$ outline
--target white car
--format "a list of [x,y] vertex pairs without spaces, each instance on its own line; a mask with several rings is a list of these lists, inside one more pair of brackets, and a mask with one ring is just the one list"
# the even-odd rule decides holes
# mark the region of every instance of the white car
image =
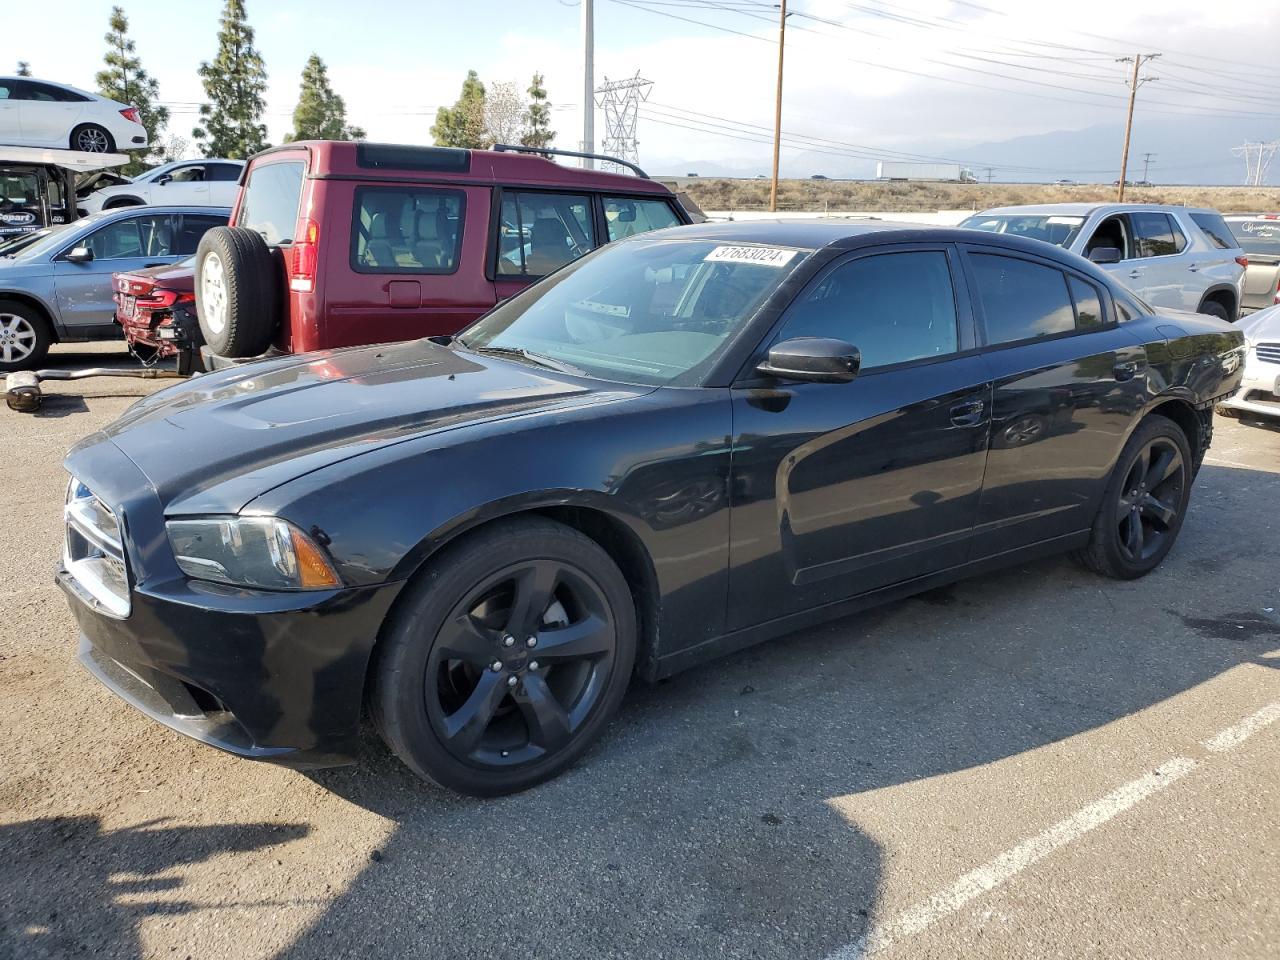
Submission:
[[79,200],[78,207],[83,215],[120,207],[146,204],[229,207],[233,205],[239,188],[238,182],[244,167],[244,161],[220,159],[201,159],[170,162],[146,171],[128,183],[102,188]]
[[118,102],[69,86],[20,77],[0,77],[0,144],[68,149],[94,153],[106,153],[143,149],[149,145],[147,131],[140,122],[136,107]]
[[1213,210],[1149,204],[1061,203],[1055,204],[1015,206],[987,210],[962,221],[961,227],[1023,236],[1055,244],[1093,261],[1153,306],[1205,313],[1233,323],[1239,317],[1243,299],[1246,256],[1220,214]]
[[1219,405],[1218,411],[1226,416],[1238,417],[1243,413],[1271,418],[1280,418],[1280,304],[1256,312],[1242,319],[1239,324],[1245,336],[1247,350],[1243,379],[1237,392]]

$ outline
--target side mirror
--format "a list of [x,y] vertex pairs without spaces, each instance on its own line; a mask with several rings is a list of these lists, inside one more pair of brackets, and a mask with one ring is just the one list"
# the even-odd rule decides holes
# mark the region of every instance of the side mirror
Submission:
[[82,245],[73,248],[63,256],[64,260],[74,263],[84,263],[91,262],[94,258],[94,254],[90,248]]
[[158,185],[165,185],[173,181],[173,176],[170,174],[164,174],[157,178],[156,183]]
[[1089,251],[1088,255],[1088,259],[1095,264],[1112,264],[1121,262],[1122,258],[1122,251],[1114,247],[1097,247]]
[[770,348],[766,360],[757,366],[757,371],[766,375],[788,380],[827,383],[846,383],[855,378],[860,370],[861,357],[856,347],[844,341],[824,338],[794,338],[779,343]]

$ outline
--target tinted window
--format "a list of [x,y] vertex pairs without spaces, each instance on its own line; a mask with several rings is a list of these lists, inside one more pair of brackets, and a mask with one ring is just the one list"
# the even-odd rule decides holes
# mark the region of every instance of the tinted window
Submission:
[[1069,275],[1068,282],[1075,308],[1076,318],[1076,325],[1078,329],[1086,329],[1100,326],[1104,321],[1100,295],[1097,289],[1092,284]]
[[238,181],[243,168],[234,164],[216,163],[207,165],[206,178],[214,182],[233,182]]
[[1192,221],[1198,226],[1214,246],[1220,249],[1231,249],[1236,246],[1235,239],[1231,231],[1224,220],[1219,214],[1211,212],[1192,212],[1190,216]]
[[595,245],[590,200],[585,196],[506,192],[503,197],[499,235],[498,274],[503,275],[543,276],[588,252]]
[[1169,221],[1172,229],[1175,245],[1176,252],[1181,252],[1187,247],[1187,239],[1176,217],[1170,216]]
[[680,222],[666,201],[658,200],[640,200],[606,197],[603,201],[609,240],[617,240],[640,233],[676,225]]
[[16,88],[17,84],[12,81],[6,81],[0,80],[0,100],[13,99],[17,99]]
[[351,253],[352,266],[357,272],[380,273],[448,274],[457,270],[465,195],[462,191],[424,188],[406,188],[360,187],[356,192]]
[[954,293],[946,253],[933,251],[868,256],[839,265],[800,298],[790,309],[779,339],[798,337],[823,337],[844,340],[858,347],[864,369],[956,352],[957,348],[957,325]]
[[121,259],[171,256],[174,252],[174,240],[171,217],[167,216],[139,216],[113,222],[95,231],[74,245],[88,247],[92,252],[95,260]]
[[1138,258],[1170,255],[1178,252],[1179,248],[1175,241],[1170,218],[1165,213],[1130,213],[1130,219],[1133,227]]
[[270,246],[292,243],[298,212],[305,165],[300,162],[279,162],[256,166],[251,173],[245,191],[237,224],[261,232]]
[[1280,256],[1280,220],[1258,219],[1233,220],[1230,224],[1230,228],[1235,236],[1240,247],[1248,254]]
[[226,225],[227,219],[223,217],[200,215],[184,214],[181,219],[181,226],[179,230],[174,253],[181,256],[187,256],[195,253],[200,240],[207,231],[213,227]]
[[1054,335],[1075,330],[1075,317],[1064,274],[1058,269],[1027,261],[997,255],[977,254],[971,257],[980,300],[983,306],[988,344],[999,344]]
[[28,81],[21,86],[18,99],[46,102],[85,102],[88,98],[70,91],[51,85]]

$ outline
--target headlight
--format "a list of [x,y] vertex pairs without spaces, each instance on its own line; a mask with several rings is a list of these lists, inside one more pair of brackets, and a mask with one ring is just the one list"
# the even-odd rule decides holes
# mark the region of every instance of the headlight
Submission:
[[191,520],[171,520],[166,523],[168,536],[178,565],[189,577],[241,586],[280,590],[332,589],[342,585],[327,557],[308,536],[284,520],[270,517],[217,517]]

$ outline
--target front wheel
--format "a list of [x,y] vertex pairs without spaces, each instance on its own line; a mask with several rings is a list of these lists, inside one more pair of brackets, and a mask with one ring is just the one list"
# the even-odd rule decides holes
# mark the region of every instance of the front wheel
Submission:
[[625,577],[601,546],[572,528],[542,518],[498,522],[451,547],[416,578],[388,625],[377,652],[370,706],[377,727],[390,748],[417,774],[442,786],[473,796],[494,796],[521,791],[558,774],[580,756],[599,735],[624,696],[635,659],[637,628],[634,604]]
[[1096,517],[1088,546],[1074,555],[1083,566],[1115,579],[1135,579],[1155,570],[1171,549],[1181,528],[1189,500],[1193,475],[1193,459],[1187,438],[1179,426],[1164,416],[1152,415],[1139,425],[1125,446],[1116,465]]
[[1201,314],[1212,316],[1224,321],[1230,322],[1230,316],[1227,307],[1217,300],[1207,300],[1200,305],[1197,312]]

